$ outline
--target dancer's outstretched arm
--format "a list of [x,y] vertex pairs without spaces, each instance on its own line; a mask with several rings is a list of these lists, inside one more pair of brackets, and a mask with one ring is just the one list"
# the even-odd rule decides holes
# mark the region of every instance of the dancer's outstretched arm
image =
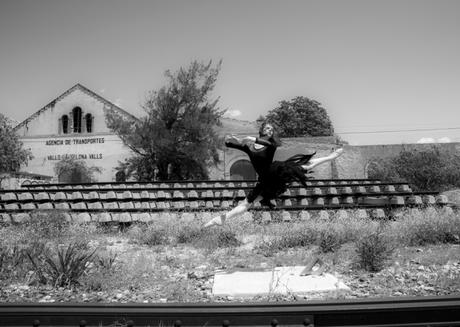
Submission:
[[237,149],[247,153],[248,150],[246,146],[245,146],[241,139],[232,134],[230,135],[226,135],[225,138],[225,144],[227,147]]
[[262,138],[250,136],[247,136],[243,138],[244,140],[253,142],[261,145],[270,147],[275,145],[274,143],[269,141]]
[[311,158],[307,165],[302,165],[303,170],[310,170],[315,167],[326,162],[328,162],[334,160],[338,157],[343,154],[343,148],[339,148],[331,153],[331,154],[325,157],[317,158]]

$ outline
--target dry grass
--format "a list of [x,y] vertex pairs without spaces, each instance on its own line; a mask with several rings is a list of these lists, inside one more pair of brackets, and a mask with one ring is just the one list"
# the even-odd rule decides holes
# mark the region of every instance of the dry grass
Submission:
[[[330,270],[342,274],[357,274],[361,271],[379,271],[402,266],[417,257],[421,265],[440,267],[436,283],[453,288],[459,280],[459,276],[448,271],[443,272],[442,267],[452,261],[460,262],[460,254],[450,249],[453,244],[459,244],[460,226],[460,216],[456,214],[450,215],[441,210],[431,209],[423,211],[405,210],[398,219],[391,221],[375,221],[361,218],[356,215],[337,215],[328,220],[313,220],[272,223],[268,224],[253,222],[248,215],[228,222],[227,226],[204,230],[200,228],[202,222],[209,218],[204,212],[202,220],[172,220],[168,214],[153,223],[132,225],[123,232],[110,230],[94,225],[77,225],[62,221],[55,215],[48,225],[44,217],[26,226],[4,226],[0,228],[0,284],[19,283],[31,283],[30,265],[23,255],[23,249],[38,249],[35,242],[39,239],[45,239],[45,245],[68,244],[77,240],[84,240],[88,246],[85,251],[95,251],[95,255],[74,287],[86,292],[117,292],[123,296],[133,293],[140,294],[134,301],[180,301],[184,302],[209,300],[209,278],[216,269],[261,269],[287,265],[304,265],[312,255],[320,255]],[[397,285],[398,281],[389,281],[390,285]],[[7,274],[13,267],[16,274]],[[422,249],[414,253],[415,249]]]

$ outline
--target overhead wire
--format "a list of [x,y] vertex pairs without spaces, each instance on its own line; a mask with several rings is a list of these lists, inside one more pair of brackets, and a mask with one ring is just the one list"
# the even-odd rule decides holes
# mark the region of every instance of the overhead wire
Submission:
[[345,132],[334,132],[337,134],[364,134],[383,133],[388,133],[409,132],[415,132],[430,131],[434,131],[455,130],[459,130],[460,128],[460,127],[448,127],[444,128],[429,128],[409,129],[391,130],[371,131],[365,131]]

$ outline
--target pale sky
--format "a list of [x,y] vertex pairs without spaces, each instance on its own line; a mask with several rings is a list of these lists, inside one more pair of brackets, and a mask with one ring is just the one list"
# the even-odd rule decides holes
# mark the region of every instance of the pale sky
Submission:
[[[137,116],[144,114],[140,107],[148,90],[156,90],[165,84],[164,71],[188,66],[192,60],[223,62],[214,95],[220,97],[220,105],[240,120],[254,120],[277,106],[279,101],[305,96],[320,102],[328,112],[337,133],[352,144],[375,144],[414,143],[418,141],[460,141],[460,1],[436,0],[317,0],[282,0],[278,1],[260,0],[229,1],[209,0],[144,0],[0,0],[0,112],[21,122],[75,84],[80,83]],[[387,131],[383,133],[346,134],[352,132],[371,132]]]

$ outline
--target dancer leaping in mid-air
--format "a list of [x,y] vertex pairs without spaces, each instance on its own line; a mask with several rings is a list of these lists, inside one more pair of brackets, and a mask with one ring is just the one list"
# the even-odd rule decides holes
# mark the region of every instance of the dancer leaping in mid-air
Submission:
[[272,161],[276,150],[281,144],[275,133],[274,127],[268,123],[264,123],[259,132],[259,137],[247,136],[241,139],[232,135],[225,138],[225,145],[228,147],[238,149],[247,153],[254,168],[258,176],[258,180],[255,186],[248,194],[245,199],[238,204],[235,208],[224,214],[215,217],[205,224],[204,227],[224,224],[226,220],[240,215],[247,211],[253,204],[259,202],[273,209],[273,205],[270,201],[278,197],[287,190],[290,183],[297,181],[306,187],[307,174],[309,170],[321,164],[335,159],[342,154],[343,149],[339,148],[326,157],[316,158],[311,158],[316,154],[299,154],[291,157],[284,161]]

